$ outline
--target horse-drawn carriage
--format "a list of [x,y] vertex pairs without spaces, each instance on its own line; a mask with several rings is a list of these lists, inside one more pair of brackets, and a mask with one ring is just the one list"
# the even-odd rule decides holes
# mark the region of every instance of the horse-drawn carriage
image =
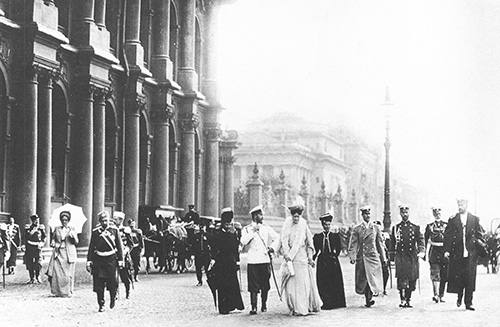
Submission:
[[139,226],[143,230],[145,247],[144,256],[146,260],[146,271],[148,274],[151,270],[150,258],[152,258],[154,267],[159,269],[159,272],[175,272],[180,273],[194,268],[194,260],[190,250],[190,243],[188,237],[187,229],[192,228],[192,226],[181,221],[177,214],[184,209],[177,208],[170,206],[141,206],[139,209]]

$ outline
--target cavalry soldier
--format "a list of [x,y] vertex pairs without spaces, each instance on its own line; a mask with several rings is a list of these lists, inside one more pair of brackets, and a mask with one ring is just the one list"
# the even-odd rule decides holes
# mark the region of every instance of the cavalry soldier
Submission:
[[14,270],[16,265],[17,250],[21,247],[21,231],[18,224],[15,224],[15,219],[11,216],[9,219],[9,224],[7,224],[7,234],[9,238],[10,244],[10,256],[7,262],[8,274],[14,274]]
[[132,248],[130,254],[132,260],[134,272],[134,281],[138,282],[138,275],[140,268],[141,253],[144,248],[144,242],[142,230],[138,228],[136,228],[134,219],[129,219],[128,221],[131,232],[130,234],[132,242]]
[[426,249],[429,248],[428,255],[430,267],[430,276],[433,286],[433,291],[434,295],[432,299],[435,303],[441,302],[445,302],[443,299],[447,276],[447,261],[444,257],[444,246],[443,248],[444,233],[447,223],[441,220],[441,209],[437,207],[433,207],[432,210],[435,220],[434,222],[427,225],[424,236],[426,247]]
[[105,303],[104,296],[104,290],[106,286],[110,293],[110,308],[114,309],[118,285],[117,268],[123,266],[123,253],[122,244],[118,229],[112,225],[109,215],[106,211],[102,211],[97,214],[101,225],[93,229],[90,241],[87,257],[87,270],[93,275],[93,290],[97,295],[97,299],[99,307],[99,312],[103,312]]
[[458,212],[455,216],[450,218],[444,232],[444,257],[449,259],[448,282],[447,293],[458,293],[457,306],[460,308],[465,289],[465,301],[466,310],[476,310],[472,306],[472,300],[476,282],[476,275],[478,256],[478,248],[481,244],[484,231],[479,222],[479,218],[467,212],[468,201],[464,199],[457,199]]
[[353,228],[350,239],[348,252],[351,264],[355,264],[355,288],[356,294],[365,294],[365,306],[369,308],[376,302],[372,298],[382,292],[383,286],[382,266],[381,261],[385,262],[387,259],[383,247],[383,240],[379,226],[369,221],[371,208],[366,206],[360,208],[361,214],[363,218],[363,222]]
[[248,283],[248,291],[250,292],[251,308],[250,315],[257,314],[257,296],[260,291],[262,304],[261,309],[262,313],[267,311],[267,299],[270,286],[269,280],[271,276],[270,255],[275,252],[275,248],[280,237],[270,226],[263,224],[263,213],[262,206],[258,206],[249,211],[253,222],[242,229],[241,239],[241,243],[243,247],[243,251],[248,253],[247,259],[248,263],[247,273]]
[[418,225],[414,224],[409,221],[409,207],[402,204],[399,208],[402,221],[393,227],[391,235],[391,246],[395,252],[395,262],[397,283],[397,287],[400,293],[400,298],[401,302],[399,307],[404,308],[411,308],[410,300],[412,292],[415,290],[416,282],[419,277],[419,264],[418,257],[423,258],[425,254],[424,240]]
[[41,267],[40,261],[41,257],[41,250],[45,243],[46,237],[45,226],[39,223],[40,218],[37,214],[33,214],[30,218],[32,222],[31,225],[26,225],[25,232],[25,253],[24,257],[26,266],[29,273],[30,279],[26,284],[33,284],[35,281],[40,284],[41,282],[39,278]]

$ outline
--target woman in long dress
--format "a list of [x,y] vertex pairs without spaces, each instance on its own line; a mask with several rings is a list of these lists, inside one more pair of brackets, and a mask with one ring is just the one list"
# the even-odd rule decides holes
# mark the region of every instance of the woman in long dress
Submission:
[[285,261],[282,265],[281,270],[281,286],[283,293],[283,297],[292,315],[307,315],[313,312],[319,312],[322,304],[317,288],[314,267],[313,255],[314,251],[312,234],[306,222],[301,216],[304,209],[301,205],[289,207],[292,217],[285,220],[281,234],[281,248],[280,250],[284,257]]
[[51,293],[56,296],[61,297],[70,297],[73,293],[74,286],[75,264],[77,256],[76,245],[78,242],[78,238],[76,232],[68,226],[71,216],[70,212],[64,210],[60,215],[61,226],[56,227],[52,235],[51,245],[53,249],[52,255],[50,259],[47,274],[51,287]]

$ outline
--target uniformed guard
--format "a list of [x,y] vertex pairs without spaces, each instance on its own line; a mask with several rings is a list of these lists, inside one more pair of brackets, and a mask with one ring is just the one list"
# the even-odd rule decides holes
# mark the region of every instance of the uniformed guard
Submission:
[[132,260],[134,272],[134,281],[138,282],[138,274],[140,269],[140,265],[141,253],[144,248],[144,242],[142,230],[136,227],[134,219],[129,219],[128,221],[131,232],[130,234],[132,242],[132,248],[130,254]]
[[436,303],[441,302],[445,302],[443,299],[447,277],[447,261],[444,257],[444,233],[447,223],[441,220],[441,208],[433,206],[432,211],[435,221],[427,225],[424,236],[426,247],[428,250],[428,259],[430,266],[430,276],[433,286],[433,291],[434,295],[431,299]]
[[90,241],[87,257],[87,270],[93,275],[93,290],[97,295],[97,299],[99,307],[99,312],[103,312],[105,303],[104,296],[104,291],[105,287],[110,291],[110,309],[114,308],[115,304],[116,296],[118,285],[117,268],[123,266],[123,252],[121,239],[117,228],[111,224],[109,215],[106,211],[102,211],[97,214],[101,225],[93,229]]
[[131,235],[131,228],[124,225],[125,213],[117,211],[114,211],[113,215],[113,219],[118,229],[119,234],[122,242],[123,258],[123,266],[119,268],[118,272],[121,280],[125,287],[126,293],[126,299],[128,299],[130,295],[131,284],[133,280],[133,264],[131,256],[131,250],[133,246],[133,243]]
[[40,284],[41,282],[39,276],[41,268],[40,260],[41,258],[41,250],[45,243],[46,237],[45,226],[39,223],[40,219],[37,214],[33,214],[30,218],[32,222],[31,225],[26,225],[25,232],[25,253],[24,258],[27,269],[29,273],[30,279],[26,284],[33,284],[35,281]]
[[194,237],[192,247],[191,249],[194,254],[195,260],[195,266],[197,281],[198,281],[197,286],[202,286],[202,269],[207,273],[210,260],[210,252],[206,224],[194,225]]
[[17,254],[18,249],[22,246],[21,237],[21,231],[18,224],[15,223],[15,219],[11,216],[9,219],[9,224],[7,224],[7,233],[9,238],[10,246],[10,256],[7,262],[8,274],[14,274],[15,270]]
[[391,246],[395,252],[395,262],[397,283],[397,287],[400,292],[400,298],[401,302],[399,306],[402,308],[411,308],[411,295],[416,286],[416,282],[419,277],[419,264],[418,257],[423,258],[425,254],[424,239],[419,226],[409,221],[409,207],[406,205],[399,205],[402,221],[392,228],[391,239]]

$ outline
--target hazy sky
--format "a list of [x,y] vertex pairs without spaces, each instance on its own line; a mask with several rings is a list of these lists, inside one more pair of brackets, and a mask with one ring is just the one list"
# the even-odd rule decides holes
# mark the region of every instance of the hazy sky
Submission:
[[486,226],[492,217],[500,217],[496,207],[500,197],[500,30],[500,1],[490,0],[463,1],[458,0],[238,0],[232,4],[224,6],[219,13],[219,76],[221,99],[227,110],[220,116],[224,127],[235,129],[244,128],[248,122],[281,111],[291,111],[307,119],[336,124],[341,122],[350,126],[372,144],[379,144],[383,152],[384,126],[384,111],[382,105],[386,85],[390,86],[392,101],[392,163],[394,168],[411,182],[436,192],[436,202],[451,214],[455,209],[454,199],[460,194],[469,197],[471,211],[480,215]]

